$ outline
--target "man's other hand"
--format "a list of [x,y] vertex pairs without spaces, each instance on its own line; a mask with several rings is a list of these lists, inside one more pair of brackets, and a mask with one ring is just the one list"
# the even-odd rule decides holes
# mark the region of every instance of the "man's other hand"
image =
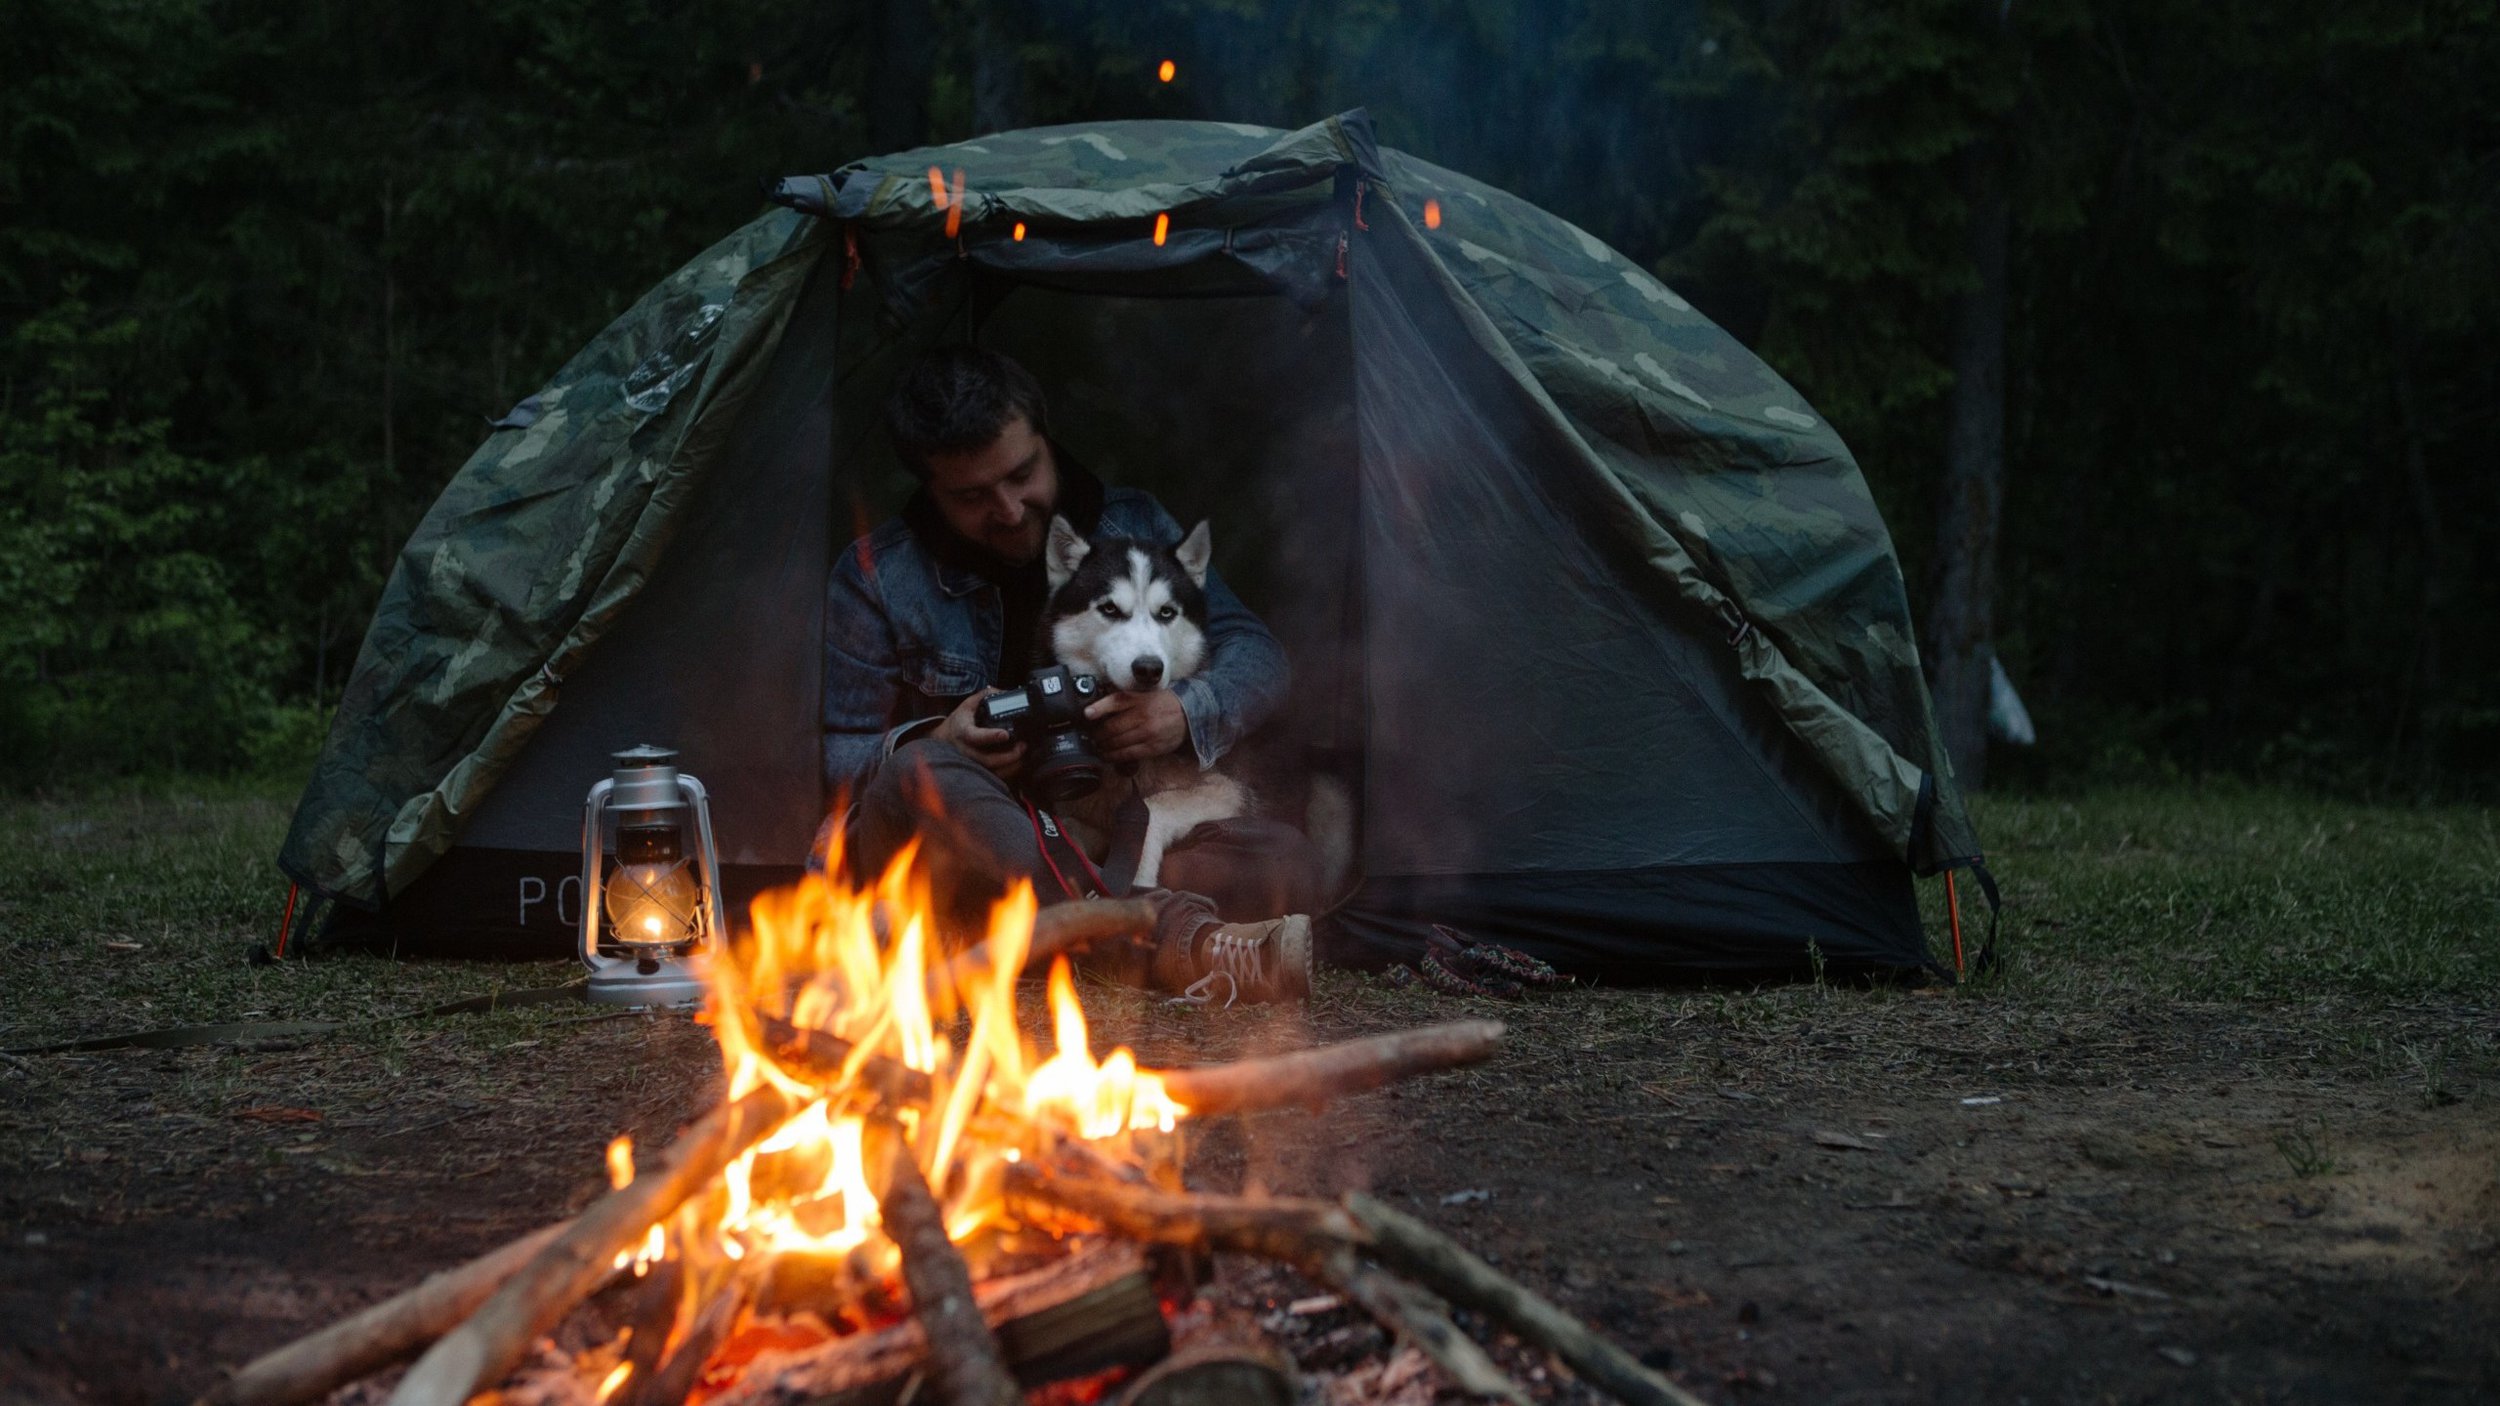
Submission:
[[1143,693],[1116,691],[1087,707],[1086,716],[1092,723],[1091,738],[1097,754],[1108,763],[1129,763],[1166,755],[1179,750],[1188,739],[1187,716],[1177,695],[1165,688]]
[[981,726],[974,717],[983,699],[1002,690],[992,689],[967,697],[942,721],[934,734],[1002,778],[1009,777],[1024,761],[1024,747],[1011,731]]

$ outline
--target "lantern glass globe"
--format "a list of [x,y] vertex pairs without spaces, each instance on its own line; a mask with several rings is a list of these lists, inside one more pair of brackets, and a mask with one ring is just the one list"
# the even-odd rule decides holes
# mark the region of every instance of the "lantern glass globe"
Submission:
[[605,883],[603,901],[616,941],[631,946],[674,946],[693,940],[701,893],[689,866],[681,860],[659,863],[619,864]]

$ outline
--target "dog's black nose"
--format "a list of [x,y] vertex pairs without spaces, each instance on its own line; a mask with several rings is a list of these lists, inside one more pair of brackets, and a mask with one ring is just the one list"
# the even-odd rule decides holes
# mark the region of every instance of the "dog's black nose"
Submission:
[[1164,662],[1158,658],[1149,656],[1136,659],[1132,664],[1132,673],[1139,688],[1151,687],[1159,683],[1164,671]]

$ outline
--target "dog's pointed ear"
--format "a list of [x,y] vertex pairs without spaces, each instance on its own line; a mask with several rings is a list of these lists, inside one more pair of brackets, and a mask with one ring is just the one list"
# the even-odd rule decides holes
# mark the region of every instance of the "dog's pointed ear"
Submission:
[[1210,524],[1202,519],[1176,548],[1176,558],[1195,585],[1203,589],[1211,557]]
[[1051,591],[1055,592],[1069,581],[1090,551],[1090,545],[1063,516],[1055,516],[1051,522],[1045,550],[1047,583]]

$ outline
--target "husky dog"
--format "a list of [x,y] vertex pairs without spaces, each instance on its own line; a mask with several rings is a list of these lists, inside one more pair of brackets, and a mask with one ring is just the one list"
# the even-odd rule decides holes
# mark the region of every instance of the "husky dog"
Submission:
[[[1203,588],[1212,550],[1209,528],[1203,520],[1173,549],[1112,535],[1088,542],[1063,518],[1053,518],[1044,552],[1051,595],[1041,624],[1045,653],[1075,671],[1096,675],[1107,687],[1138,694],[1169,687],[1194,674],[1205,664],[1207,610]],[[1137,763],[1133,779],[1151,818],[1133,882],[1138,889],[1155,885],[1162,857],[1169,846],[1201,823],[1248,814],[1252,803],[1247,789],[1219,771],[1204,769],[1185,751]],[[1078,805],[1076,819],[1103,834],[1129,789],[1114,782]]]

